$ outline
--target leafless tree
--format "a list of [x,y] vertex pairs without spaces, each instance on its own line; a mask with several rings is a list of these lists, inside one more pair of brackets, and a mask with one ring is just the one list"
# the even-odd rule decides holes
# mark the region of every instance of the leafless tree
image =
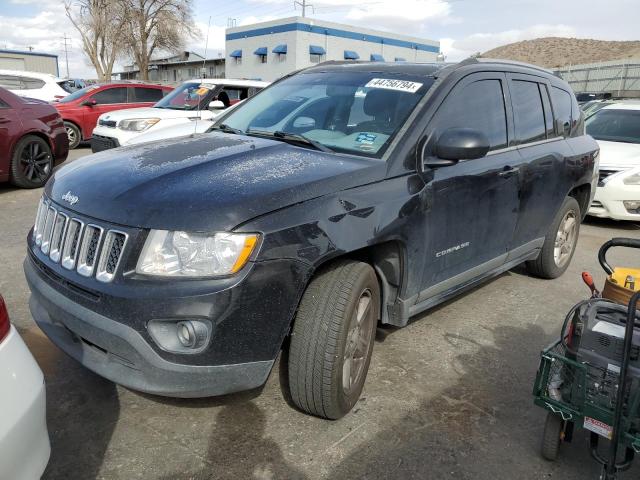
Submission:
[[110,81],[115,61],[120,58],[124,50],[124,39],[121,33],[125,19],[122,15],[121,0],[65,0],[65,7],[67,16],[81,36],[84,50],[95,69],[99,81]]
[[148,69],[153,53],[159,51],[177,52],[182,49],[187,39],[197,37],[198,33],[193,20],[193,0],[118,0],[122,6],[121,11],[125,21],[123,32],[128,52],[139,68],[142,79],[148,80]]

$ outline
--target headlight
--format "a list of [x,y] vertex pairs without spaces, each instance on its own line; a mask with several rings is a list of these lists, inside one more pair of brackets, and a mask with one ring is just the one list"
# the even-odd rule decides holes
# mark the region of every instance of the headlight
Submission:
[[123,120],[119,122],[118,127],[123,130],[134,131],[140,132],[146,130],[160,121],[160,118],[147,118],[145,119],[135,119]]
[[623,183],[626,185],[640,185],[640,172],[636,172],[623,178]]
[[147,238],[136,267],[136,273],[160,276],[203,277],[222,276],[236,273],[246,264],[258,241],[259,234],[229,233],[216,233],[211,235],[178,231],[152,230]]

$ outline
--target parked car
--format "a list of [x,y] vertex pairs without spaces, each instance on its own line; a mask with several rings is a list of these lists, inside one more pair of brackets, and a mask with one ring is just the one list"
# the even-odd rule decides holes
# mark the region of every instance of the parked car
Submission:
[[39,100],[20,97],[0,87],[0,182],[11,181],[14,185],[24,188],[35,188],[43,186],[51,175],[55,166],[66,160],[68,153],[68,142],[62,120],[56,109],[47,103]]
[[50,454],[50,446],[46,422],[46,395],[43,373],[16,330],[11,324],[4,299],[0,295],[0,393],[0,479],[15,480],[32,480],[40,478],[48,462]]
[[594,199],[589,210],[589,215],[620,220],[640,220],[640,101],[625,101],[606,106],[586,120],[586,132],[597,140],[601,151],[599,182]]
[[139,135],[182,124],[190,124],[195,119],[209,122],[208,128],[212,119],[231,106],[252,96],[266,86],[267,82],[247,80],[219,79],[196,79],[185,82],[151,108],[139,109],[134,111],[122,110],[103,115],[99,119],[91,144],[93,153],[99,151],[129,144]]
[[606,100],[612,98],[612,94],[609,92],[592,93],[584,92],[576,93],[576,98],[579,104],[582,105],[591,101],[596,100]]
[[136,109],[151,106],[172,90],[172,87],[151,84],[130,82],[129,83],[116,82],[107,84],[95,84],[76,91],[55,104],[64,121],[68,136],[70,148],[75,148],[83,141],[88,141],[91,137],[100,115],[125,108]]
[[356,404],[365,382],[377,323],[405,326],[410,318],[524,261],[533,275],[555,279],[567,269],[575,250],[580,224],[595,190],[598,146],[585,132],[579,109],[568,83],[537,67],[480,59],[457,64],[358,63],[315,66],[277,82],[219,118],[211,133],[121,148],[93,155],[57,172],[40,201],[24,267],[32,294],[31,311],[36,322],[55,344],[97,374],[134,389],[167,396],[194,397],[223,394],[263,386],[283,345],[288,345],[288,381],[291,397],[298,407],[320,417],[339,419]]
[[33,72],[6,70],[0,70],[0,86],[5,88],[19,96],[33,98],[49,102],[66,97],[71,92],[66,87],[67,80],[62,79],[49,74]]
[[593,100],[581,105],[581,109],[584,114],[585,120],[594,114],[601,109],[609,105],[615,104],[618,100]]

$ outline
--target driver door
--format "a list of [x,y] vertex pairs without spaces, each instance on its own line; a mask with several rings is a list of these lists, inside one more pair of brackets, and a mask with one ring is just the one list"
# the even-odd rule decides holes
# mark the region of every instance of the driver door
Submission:
[[423,177],[427,183],[426,199],[428,203],[425,239],[427,247],[422,291],[417,302],[421,302],[464,284],[503,265],[507,257],[507,251],[513,236],[518,217],[519,188],[517,164],[518,152],[508,147],[513,131],[505,74],[498,72],[474,74],[464,78],[452,89],[438,109],[427,130],[434,141],[428,141],[424,157],[435,156],[434,147],[440,134],[450,128],[470,128],[484,133],[489,140],[490,150],[486,157],[470,160],[461,160],[453,165],[423,169]]

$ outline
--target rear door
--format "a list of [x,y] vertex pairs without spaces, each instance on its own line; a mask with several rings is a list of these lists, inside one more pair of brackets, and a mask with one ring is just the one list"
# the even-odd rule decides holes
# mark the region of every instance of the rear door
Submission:
[[20,117],[12,106],[2,98],[2,92],[0,92],[0,178],[6,179],[9,174],[12,150],[13,143],[18,140],[19,135],[22,128]]
[[457,164],[425,171],[424,175],[427,182],[427,197],[430,204],[427,215],[425,238],[427,244],[423,286],[418,302],[428,299],[501,266],[505,261],[517,220],[518,210],[518,179],[513,165],[519,155],[514,148],[509,148],[512,129],[505,74],[500,72],[474,74],[464,78],[453,88],[437,111],[428,129],[435,139],[448,128],[470,128],[484,132],[490,141],[491,150],[485,157],[472,160],[461,160]]
[[90,138],[93,130],[97,123],[98,118],[101,114],[116,110],[124,109],[129,107],[127,100],[127,87],[106,87],[93,94],[90,98],[96,101],[97,105],[84,107],[85,109],[83,133],[85,139]]
[[147,107],[152,106],[156,103],[163,98],[163,90],[158,88],[142,87],[132,87],[128,89],[130,93],[128,103],[134,103],[140,105],[130,105],[130,107],[134,107],[138,106],[143,107]]
[[564,159],[572,156],[570,148],[564,139],[564,135],[569,133],[570,125],[563,125],[563,132],[555,132],[553,110],[549,92],[551,86],[545,78],[520,74],[508,74],[510,95],[513,110],[515,139],[519,156],[520,206],[520,211],[511,249],[514,250],[513,256],[541,246],[547,232],[568,191],[569,181]]

